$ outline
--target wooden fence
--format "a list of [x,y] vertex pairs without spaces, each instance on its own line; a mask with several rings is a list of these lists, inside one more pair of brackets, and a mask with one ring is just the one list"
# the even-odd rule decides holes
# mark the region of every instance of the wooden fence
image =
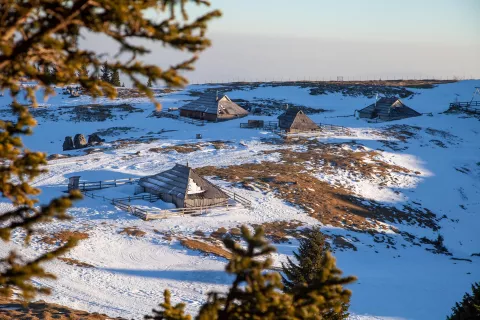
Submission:
[[127,184],[131,184],[139,179],[121,179],[119,180],[112,180],[92,182],[80,182],[80,189],[85,196],[94,199],[99,199],[110,202],[111,204],[144,220],[164,219],[170,216],[190,214],[193,215],[197,215],[208,212],[221,207],[227,210],[235,208],[235,203],[239,203],[244,207],[249,209],[253,206],[251,201],[231,191],[218,187],[229,196],[233,203],[230,203],[229,200],[215,205],[194,207],[163,209],[150,209],[146,210],[129,204],[131,201],[138,200],[143,200],[151,202],[154,202],[161,199],[160,196],[152,194],[139,194],[131,196],[119,198],[110,198],[92,193],[91,191]]
[[480,114],[480,101],[473,101],[469,102],[458,102],[450,103],[449,107],[452,108],[456,108],[466,112],[478,114]]
[[252,202],[249,200],[231,191],[216,186],[224,192],[231,198],[235,201],[238,202],[247,208],[252,208]]
[[[130,178],[126,179],[119,179],[99,181],[90,182],[88,181],[79,181],[78,184],[78,190],[82,191],[90,191],[103,189],[107,188],[116,187],[127,184],[132,184],[136,183],[139,179],[140,178]],[[72,189],[71,185],[68,185],[68,189],[70,190]]]
[[346,132],[347,130],[347,128],[343,126],[328,124],[321,123],[317,123],[317,124],[320,128],[320,130],[326,130],[336,132],[340,131],[341,132]]
[[259,129],[270,130],[274,130],[278,128],[278,123],[275,121],[268,121],[263,123],[263,126],[259,126],[256,124],[251,122],[249,123],[240,123],[240,128]]

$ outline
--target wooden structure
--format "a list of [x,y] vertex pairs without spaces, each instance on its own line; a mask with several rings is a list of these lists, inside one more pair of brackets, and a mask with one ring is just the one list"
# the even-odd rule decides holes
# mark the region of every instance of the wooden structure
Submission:
[[133,178],[97,181],[80,181],[80,176],[69,177],[68,190],[79,190],[87,197],[94,199],[98,199],[109,202],[115,206],[123,210],[144,220],[164,219],[174,215],[198,215],[204,213],[211,213],[216,211],[221,212],[244,208],[250,209],[252,206],[252,202],[244,197],[228,190],[223,189],[218,186],[214,187],[224,193],[228,198],[225,202],[221,201],[212,205],[193,207],[185,207],[169,209],[163,209],[153,208],[145,209],[130,204],[131,201],[140,200],[155,202],[164,199],[159,195],[150,193],[146,194],[136,194],[145,192],[145,188],[140,186],[137,187],[135,195],[121,198],[108,198],[103,195],[93,193],[92,191],[121,186],[127,184],[133,184],[138,182],[139,178]]
[[179,108],[181,117],[185,117],[210,121],[221,121],[244,117],[248,115],[248,111],[247,111],[232,101],[225,95],[220,98],[217,93],[208,92],[204,94],[198,99],[187,104]]
[[144,177],[139,180],[139,185],[143,188],[143,192],[151,193],[159,196],[163,201],[175,204],[177,208],[202,207],[212,206],[227,203],[229,196],[219,188],[214,185],[202,177],[195,173],[193,169],[187,166],[176,164],[173,168],[155,175]]
[[475,90],[473,95],[470,101],[468,102],[462,102],[456,101],[452,103],[450,103],[450,109],[457,109],[461,111],[463,111],[467,113],[480,114],[480,102],[479,100],[475,101],[475,97],[477,94],[480,95],[480,87],[475,87]]
[[257,129],[274,130],[278,128],[278,122],[274,121],[254,120],[248,120],[248,122],[246,123],[240,123],[240,128],[246,128],[253,129],[251,128]]
[[137,178],[119,179],[99,181],[89,182],[91,181],[80,181],[80,176],[74,176],[69,178],[68,191],[73,190],[78,190],[82,192],[97,190],[99,190],[107,188],[116,187],[127,184],[132,184],[136,183],[139,179]]
[[389,121],[402,119],[412,117],[420,116],[421,114],[405,105],[399,98],[391,97],[382,97],[374,103],[362,109],[357,111],[359,118],[376,119],[384,121]]
[[295,133],[304,132],[317,131],[321,128],[307,116],[302,110],[295,108],[288,108],[283,114],[278,117],[278,127],[288,133]]

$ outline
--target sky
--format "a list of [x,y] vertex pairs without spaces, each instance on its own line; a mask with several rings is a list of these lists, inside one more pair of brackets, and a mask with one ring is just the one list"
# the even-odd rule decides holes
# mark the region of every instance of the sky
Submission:
[[[220,9],[224,15],[210,24],[207,36],[212,39],[213,46],[200,55],[195,71],[186,74],[192,83],[221,82],[236,80],[261,81],[270,80],[327,80],[342,76],[346,79],[440,78],[480,78],[480,0],[404,0],[400,1],[386,0],[300,0],[296,1],[278,0],[212,0],[211,8]],[[165,67],[174,64],[187,56],[182,53],[166,50],[160,45],[146,44],[153,52],[143,60]],[[107,42],[97,37],[87,37],[87,46],[98,48],[100,43],[104,49]],[[190,5],[190,17],[197,16],[206,10]],[[149,16],[155,17],[158,13],[148,12]]]

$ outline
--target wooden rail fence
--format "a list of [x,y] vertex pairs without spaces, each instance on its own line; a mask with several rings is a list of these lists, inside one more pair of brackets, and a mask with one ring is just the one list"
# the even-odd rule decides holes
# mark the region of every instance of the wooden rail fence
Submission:
[[119,198],[110,198],[92,193],[91,191],[103,189],[128,184],[132,184],[139,180],[135,178],[130,179],[124,179],[90,182],[84,181],[79,183],[79,190],[87,197],[94,199],[99,199],[110,202],[111,204],[144,220],[164,219],[174,215],[184,215],[186,214],[197,215],[208,212],[221,207],[227,210],[235,208],[235,203],[239,203],[244,207],[248,209],[252,208],[252,202],[246,198],[228,190],[218,187],[229,196],[233,203],[230,203],[229,200],[215,205],[194,207],[163,209],[151,209],[147,210],[128,204],[132,201],[137,200],[143,200],[151,202],[154,202],[161,199],[160,196],[148,193],[149,194],[140,194]]
[[95,181],[91,182],[87,181],[78,181],[78,185],[75,185],[75,182],[69,183],[68,186],[68,190],[77,189],[81,191],[87,191],[98,190],[107,188],[116,187],[127,184],[134,184],[140,179],[136,178],[130,178],[126,179],[117,179],[111,180]]
[[480,114],[480,101],[472,101],[470,102],[458,102],[450,103],[449,107],[452,108],[456,108],[461,110],[467,112],[478,114]]

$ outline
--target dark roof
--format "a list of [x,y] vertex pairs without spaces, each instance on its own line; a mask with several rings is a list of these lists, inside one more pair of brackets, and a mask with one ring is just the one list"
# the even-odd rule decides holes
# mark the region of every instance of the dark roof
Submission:
[[319,129],[318,125],[313,122],[303,111],[297,108],[288,108],[282,115],[278,116],[279,122],[279,127],[282,129],[291,129],[308,130]]
[[204,198],[229,198],[223,191],[202,177],[195,173],[193,169],[187,166],[176,164],[173,168],[155,175],[144,177],[139,180],[139,185],[147,188],[159,194],[169,194],[176,197],[185,199]]
[[214,92],[206,92],[196,100],[192,101],[185,105],[179,108],[182,110],[197,111],[206,113],[211,114],[220,115],[246,115],[249,113],[247,111],[233,102],[225,95],[221,96],[221,98]]
[[399,99],[394,97],[381,97],[377,102],[370,105],[360,110],[359,109],[360,117],[365,118],[375,118],[377,117],[383,120],[394,120],[406,118],[411,117],[420,116],[421,114],[407,106]]

